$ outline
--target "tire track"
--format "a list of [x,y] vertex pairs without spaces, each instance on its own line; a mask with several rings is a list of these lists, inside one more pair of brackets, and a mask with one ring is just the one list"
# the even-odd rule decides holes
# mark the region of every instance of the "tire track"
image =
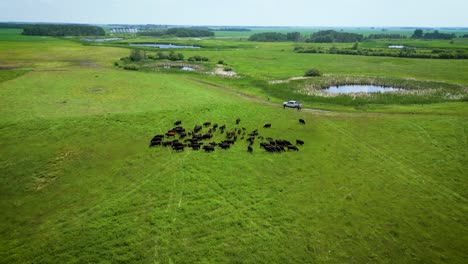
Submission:
[[[259,103],[266,105],[278,107],[278,103],[271,102],[267,100],[261,99],[252,95],[224,86],[197,79],[193,78],[186,78],[189,80],[198,83],[214,87],[236,94],[240,96]],[[330,111],[318,109],[303,107],[302,106],[302,110],[309,112],[328,114],[335,113]]]

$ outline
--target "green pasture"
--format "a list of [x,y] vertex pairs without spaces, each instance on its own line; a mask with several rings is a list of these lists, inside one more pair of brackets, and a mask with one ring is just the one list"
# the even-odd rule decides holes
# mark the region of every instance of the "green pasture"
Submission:
[[[305,69],[316,67],[328,74],[339,75],[381,76],[445,82],[448,89],[468,85],[466,60],[428,60],[293,53],[291,43],[254,43],[252,48],[183,50],[184,56],[200,55],[209,57],[213,65],[221,58],[242,77],[232,79],[196,73],[126,71],[113,66],[114,62],[129,54],[129,48],[86,45],[64,39],[22,41],[9,37],[0,46],[0,212],[0,263],[315,263],[464,263],[467,258],[468,228],[468,183],[465,172],[468,168],[468,119],[466,102],[398,106],[381,106],[382,113],[370,113],[354,107],[335,105],[341,112],[283,109],[276,97],[267,103],[263,84],[268,81],[302,75]],[[163,147],[148,148],[150,138],[171,128],[177,119],[188,129],[207,121],[226,124],[228,130],[235,128],[236,117],[247,131],[257,129],[262,136],[293,141],[300,139],[305,141],[298,152],[268,153],[260,149],[256,140],[253,153],[247,153],[247,143],[239,140],[228,150],[217,149],[214,153],[188,150],[178,153]],[[217,131],[213,140],[219,141],[224,137]],[[270,130],[263,128],[264,123],[272,123]],[[298,118],[306,120],[306,125],[299,125]],[[239,92],[259,97],[247,97]]]
[[[270,80],[285,79],[296,76],[302,76],[307,69],[318,68],[325,74],[340,75],[389,76],[393,77],[456,83],[464,85],[468,84],[468,65],[465,60],[422,59],[385,57],[357,56],[330,54],[300,54],[294,52],[294,46],[319,47],[329,48],[335,46],[339,48],[351,48],[354,43],[314,43],[270,42],[255,42],[224,39],[224,40],[203,39],[197,40],[191,39],[185,40],[181,38],[160,38],[142,37],[134,39],[130,38],[125,40],[124,44],[116,44],[100,43],[99,46],[112,45],[110,46],[129,48],[126,43],[139,42],[159,43],[202,46],[202,49],[192,49],[174,50],[184,54],[186,58],[196,55],[200,55],[209,58],[213,64],[221,59],[241,75],[263,80]],[[167,50],[147,47],[140,49],[155,53],[159,51],[170,52]],[[444,43],[436,40],[432,47],[444,48]],[[366,42],[359,45],[363,47],[374,45],[383,45],[384,41],[379,41],[380,44],[369,44]],[[456,44],[458,48],[467,48],[468,44]],[[424,41],[413,41],[412,43],[418,45]]]

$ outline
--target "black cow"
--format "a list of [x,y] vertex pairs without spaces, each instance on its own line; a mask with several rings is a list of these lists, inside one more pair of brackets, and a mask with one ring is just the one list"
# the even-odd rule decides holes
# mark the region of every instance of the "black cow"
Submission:
[[164,147],[171,146],[173,143],[173,141],[165,141],[167,142],[162,142],[162,146],[166,146]]
[[208,133],[207,133],[203,135],[202,134],[202,139],[211,139],[212,138],[212,134]]
[[299,123],[302,124],[306,125],[305,124],[305,120],[303,119],[299,119]]
[[205,145],[204,147],[203,145],[203,148],[206,152],[210,152],[215,150],[214,146],[209,145]]
[[180,120],[177,121],[173,124],[177,126],[179,125],[183,122]]
[[239,124],[241,120],[242,119],[238,118],[236,120],[236,124]]
[[224,130],[226,127],[226,125],[224,124],[218,128],[222,129],[220,130]]
[[288,150],[292,150],[299,151],[299,150],[296,146],[292,145],[289,145],[287,146]]
[[266,124],[262,127],[267,128],[271,128],[271,124],[269,123]]
[[157,146],[157,145],[161,145],[161,141],[159,140],[152,140],[150,143],[150,147]]
[[296,144],[299,145],[303,145],[304,143],[304,141],[300,140],[296,140]]
[[219,144],[219,147],[223,148],[221,149],[226,149],[230,148],[230,144],[226,142],[223,142]]
[[160,139],[164,138],[164,135],[160,134],[156,135],[151,139],[154,140]]
[[248,152],[251,153],[253,152],[253,148],[249,145],[247,149]]
[[178,151],[183,151],[184,149],[184,145],[173,145],[172,148],[173,150]]
[[202,126],[197,125],[194,127],[194,131],[195,133],[199,132],[202,128]]
[[203,126],[207,127],[211,125],[211,122],[207,122],[203,123]]
[[202,143],[192,143],[187,146],[190,147],[194,150],[199,150],[202,145]]

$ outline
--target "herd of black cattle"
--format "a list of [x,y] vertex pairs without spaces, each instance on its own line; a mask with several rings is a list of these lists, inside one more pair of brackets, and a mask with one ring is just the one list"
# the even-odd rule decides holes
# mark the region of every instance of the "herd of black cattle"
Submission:
[[[248,133],[244,127],[239,127],[241,119],[237,118],[235,128],[228,131],[225,125],[218,126],[217,123],[206,122],[202,125],[196,125],[192,130],[188,131],[181,126],[182,121],[176,121],[174,124],[175,127],[167,131],[167,133],[155,135],[150,142],[150,147],[158,146],[171,147],[175,152],[183,151],[187,147],[196,150],[202,149],[207,152],[212,152],[217,147],[224,149],[228,149],[234,144],[239,141],[244,141],[248,143],[247,152],[253,152],[253,146],[256,139],[260,141],[259,147],[268,152],[285,152],[290,150],[295,151],[299,151],[297,146],[305,144],[303,140],[296,140],[295,145],[287,140],[279,139],[275,139],[268,137],[265,138],[258,133],[258,128]],[[220,142],[211,141],[215,133],[224,134],[226,138]],[[305,121],[299,118],[299,124],[305,125]],[[271,124],[265,124],[262,128],[271,128]]]

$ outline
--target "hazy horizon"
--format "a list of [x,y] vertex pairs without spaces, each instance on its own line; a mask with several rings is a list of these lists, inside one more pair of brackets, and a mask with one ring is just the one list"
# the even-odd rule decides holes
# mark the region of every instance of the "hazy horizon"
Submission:
[[298,0],[280,1],[270,0],[259,0],[255,1],[239,0],[235,2],[224,0],[206,0],[192,1],[188,0],[170,1],[140,0],[131,1],[121,0],[106,0],[98,1],[84,0],[80,1],[58,0],[5,0],[0,3],[0,7],[3,11],[0,15],[0,21],[9,22],[54,23],[109,24],[145,24],[168,25],[221,26],[242,26],[265,27],[269,26],[292,27],[423,27],[431,28],[436,27],[468,27],[468,20],[465,12],[468,8],[468,1],[461,0],[431,1],[416,0],[411,2],[403,0],[384,1],[380,0],[362,0],[358,3],[347,1],[332,0],[325,2],[321,2]]

